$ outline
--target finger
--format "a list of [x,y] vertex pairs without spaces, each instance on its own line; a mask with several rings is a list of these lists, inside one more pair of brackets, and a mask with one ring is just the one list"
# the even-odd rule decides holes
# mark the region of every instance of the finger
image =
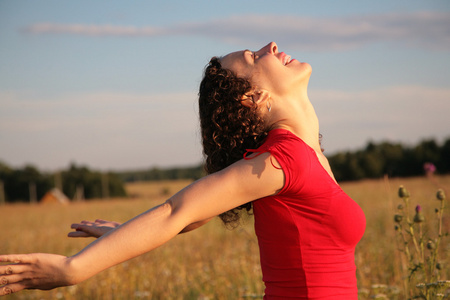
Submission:
[[82,232],[91,233],[93,229],[94,231],[96,227],[92,225],[80,225],[78,226],[74,228],[72,228],[79,232]]
[[2,286],[19,282],[21,280],[23,280],[23,276],[22,276],[18,274],[14,274],[12,275],[4,276],[0,277],[0,286]]
[[14,290],[9,286],[3,286],[5,287],[1,288],[0,292],[0,296],[8,295],[12,294],[15,290]]
[[30,263],[33,261],[31,255],[23,254],[14,254],[10,255],[0,255],[0,262],[21,263]]
[[83,231],[73,231],[75,232],[70,232],[68,233],[68,237],[76,238],[81,237],[92,237],[92,235],[87,233]]
[[76,229],[80,227],[80,226],[84,226],[82,224],[78,223],[73,223],[75,224],[71,224],[71,229]]
[[9,295],[13,293],[17,292],[24,289],[24,285],[22,284],[16,283],[14,284],[9,284],[5,286],[0,288],[0,296]]
[[84,221],[84,224],[83,222],[81,223],[75,223],[71,224],[71,228],[74,229],[81,228],[79,227],[86,226],[93,226],[97,224],[93,222]]
[[4,266],[0,266],[0,275],[9,275],[14,273],[14,272],[11,265],[2,265]]
[[84,220],[79,223],[81,224],[95,224],[95,222],[91,221]]
[[26,266],[28,265],[20,264],[14,264],[12,265],[6,265],[0,266],[0,276],[5,275],[19,274],[25,272],[26,270]]
[[96,218],[95,223],[100,223],[101,224],[105,223],[109,223],[111,222],[103,219],[97,219]]
[[82,221],[78,224],[86,225],[90,225],[95,224],[95,221],[90,221],[84,220]]

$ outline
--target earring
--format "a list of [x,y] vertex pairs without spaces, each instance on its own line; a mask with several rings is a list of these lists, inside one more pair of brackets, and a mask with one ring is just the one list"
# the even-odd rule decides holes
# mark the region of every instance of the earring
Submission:
[[269,113],[271,110],[271,105],[269,101],[266,102],[266,106],[268,110]]

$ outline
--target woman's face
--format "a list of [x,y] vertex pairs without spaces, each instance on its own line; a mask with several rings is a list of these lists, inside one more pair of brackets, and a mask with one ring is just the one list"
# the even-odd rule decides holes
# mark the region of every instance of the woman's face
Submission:
[[240,77],[249,79],[254,86],[258,89],[268,90],[271,95],[285,96],[287,94],[295,92],[299,88],[306,88],[308,83],[311,72],[311,66],[307,63],[301,63],[283,52],[279,52],[276,43],[272,42],[255,52],[247,50],[230,53],[221,59],[221,63],[223,67],[234,72]]

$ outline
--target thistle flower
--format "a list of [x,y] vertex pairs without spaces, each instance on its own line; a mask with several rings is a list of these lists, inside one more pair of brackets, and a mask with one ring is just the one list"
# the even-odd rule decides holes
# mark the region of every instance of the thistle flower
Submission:
[[398,214],[397,213],[394,217],[394,220],[396,223],[400,223],[402,221],[403,217],[402,215]]
[[436,194],[436,198],[441,201],[445,200],[446,197],[444,191],[441,189],[439,189]]
[[402,184],[399,188],[398,192],[398,196],[401,198],[405,198],[409,197],[409,192],[405,189],[403,185]]
[[435,173],[436,169],[435,165],[432,163],[426,162],[428,163],[425,163],[423,167],[424,167],[424,170],[426,174],[431,174]]
[[430,250],[436,249],[435,248],[435,244],[432,240],[428,240],[427,244],[427,248]]
[[424,221],[425,219],[422,213],[421,212],[421,206],[419,205],[417,205],[415,209],[416,211],[416,213],[413,220],[416,223],[420,223]]

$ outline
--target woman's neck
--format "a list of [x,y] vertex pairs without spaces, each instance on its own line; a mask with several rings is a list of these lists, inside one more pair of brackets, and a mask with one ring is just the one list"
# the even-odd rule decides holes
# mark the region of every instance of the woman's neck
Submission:
[[318,152],[322,152],[319,141],[319,122],[315,111],[308,97],[306,95],[298,99],[289,101],[289,98],[277,103],[277,109],[273,111],[273,120],[271,128],[273,129],[280,128],[288,130],[300,138],[311,147]]

